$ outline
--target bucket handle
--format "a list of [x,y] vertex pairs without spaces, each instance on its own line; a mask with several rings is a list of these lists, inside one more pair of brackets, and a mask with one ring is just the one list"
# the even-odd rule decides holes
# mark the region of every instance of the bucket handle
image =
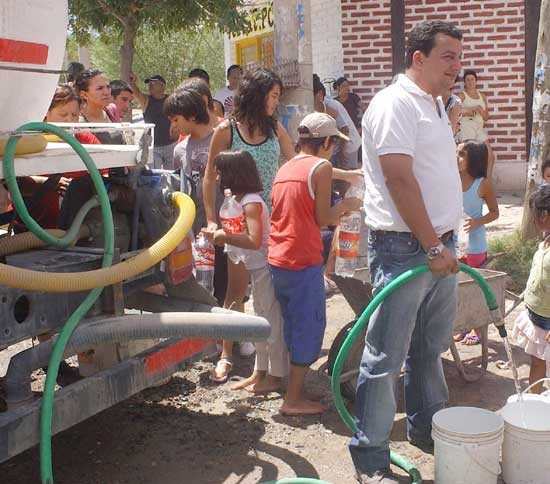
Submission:
[[542,382],[549,381],[550,383],[550,377],[544,377],[546,378],[542,378],[528,386],[525,390],[522,391],[522,395],[529,391],[532,388],[538,384]]
[[[501,472],[501,468],[500,463],[497,463],[497,471],[494,470],[489,468],[484,464],[480,462],[479,461],[475,455],[471,452],[469,447],[464,447],[463,449],[465,450],[468,455],[479,467],[483,469],[489,473],[498,477],[498,476]],[[474,446],[478,448],[478,445]]]

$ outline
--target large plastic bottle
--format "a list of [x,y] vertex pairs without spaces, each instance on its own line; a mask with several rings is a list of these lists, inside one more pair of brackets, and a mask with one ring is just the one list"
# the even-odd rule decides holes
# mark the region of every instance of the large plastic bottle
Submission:
[[[220,219],[223,230],[229,234],[239,234],[244,232],[246,228],[246,225],[243,208],[235,199],[230,189],[225,189],[224,192],[225,199],[220,209],[219,214]],[[232,262],[236,264],[245,260],[245,253],[243,249],[227,244],[226,245],[226,251]]]
[[215,261],[215,251],[214,247],[206,238],[202,232],[197,237],[195,245],[195,262],[196,280],[202,287],[210,293],[213,293],[214,287],[213,288]]
[[[355,272],[358,267],[359,245],[361,236],[362,214],[360,210],[356,210],[342,215],[340,219],[337,248],[336,252],[335,271],[336,275],[343,277],[353,277]],[[364,184],[355,184],[350,186],[346,194],[345,198],[354,198],[363,199],[364,191]]]
[[464,228],[467,215],[463,214],[457,236],[456,251],[458,259],[466,255],[468,250],[469,244],[469,235]]

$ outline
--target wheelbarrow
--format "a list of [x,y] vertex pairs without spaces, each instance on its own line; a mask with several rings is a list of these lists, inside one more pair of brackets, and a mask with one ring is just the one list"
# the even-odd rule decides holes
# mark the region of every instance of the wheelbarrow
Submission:
[[[479,368],[474,371],[466,371],[459,352],[455,342],[451,340],[450,347],[455,365],[461,378],[468,382],[478,381],[484,374],[488,364],[488,326],[492,321],[482,293],[476,283],[466,273],[458,273],[458,304],[453,333],[464,332],[474,329],[478,329],[481,336],[481,359]],[[346,300],[356,315],[356,319],[346,324],[337,334],[329,351],[327,366],[328,373],[332,375],[332,369],[338,353],[347,335],[372,298],[372,292],[368,268],[364,267],[356,270],[353,278],[343,278],[332,273],[331,277]],[[360,363],[364,346],[364,338],[357,338],[357,342],[350,352],[341,376],[341,386],[342,394],[350,400],[354,399]],[[504,313],[506,273],[483,269],[477,269],[489,283],[494,293],[500,308]]]

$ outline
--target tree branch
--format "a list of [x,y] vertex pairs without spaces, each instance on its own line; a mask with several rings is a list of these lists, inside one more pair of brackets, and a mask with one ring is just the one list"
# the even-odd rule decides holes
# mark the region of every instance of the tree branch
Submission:
[[106,14],[112,15],[114,17],[121,23],[124,28],[127,28],[128,24],[128,20],[124,17],[117,13],[115,9],[113,8],[103,0],[97,0],[100,6]]

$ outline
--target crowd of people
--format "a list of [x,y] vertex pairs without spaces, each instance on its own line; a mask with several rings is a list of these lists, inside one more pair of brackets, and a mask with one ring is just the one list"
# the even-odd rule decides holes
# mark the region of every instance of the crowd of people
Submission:
[[[421,448],[432,447],[431,417],[447,404],[448,394],[440,356],[449,347],[456,310],[458,262],[456,244],[459,230],[466,231],[468,244],[460,260],[475,268],[487,262],[486,225],[500,216],[495,191],[491,181],[494,159],[484,126],[489,116],[487,99],[478,89],[476,71],[464,71],[464,91],[455,96],[453,91],[462,67],[462,32],[443,20],[420,23],[409,32],[406,49],[406,71],[373,97],[368,107],[350,89],[350,82],[343,76],[336,81],[337,99],[329,99],[318,75],[313,77],[314,111],[299,122],[296,146],[276,115],[283,87],[277,74],[262,67],[244,72],[237,64],[227,68],[227,86],[211,95],[208,73],[197,68],[169,95],[162,75],[147,77],[148,95],[141,91],[135,74],[128,83],[108,80],[96,69],[83,69],[57,90],[45,120],[114,123],[129,116],[132,98],[142,107],[144,120],[155,124],[153,168],[179,171],[183,189],[192,196],[197,210],[192,232],[202,233],[215,244],[214,296],[223,307],[243,311],[250,282],[255,313],[266,318],[272,327],[271,336],[263,343],[241,345],[242,354],[256,353],[253,374],[232,386],[259,394],[284,390],[281,415],[322,414],[324,405],[307,394],[304,381],[309,368],[319,357],[326,324],[326,304],[322,228],[337,225],[340,215],[363,207],[369,229],[368,246],[371,283],[375,294],[402,272],[427,262],[430,270],[386,298],[369,322],[354,406],[357,429],[349,446],[359,482],[385,484],[399,482],[390,471],[389,439],[396,411],[395,381],[404,365],[408,440]],[[528,310],[516,324],[517,341],[532,357],[530,382],[545,375],[550,357],[550,240],[548,236],[538,249],[524,297]],[[246,230],[237,235],[220,228],[219,211],[227,188],[243,208]],[[543,185],[530,199],[540,231],[550,233],[550,185]],[[213,382],[226,383],[235,363],[233,341],[223,341],[219,358],[209,375]],[[334,181],[347,184],[365,181],[365,200],[333,197]],[[120,131],[79,135],[85,143],[124,144]],[[470,345],[480,341],[474,331],[453,338]],[[76,174],[66,174],[57,180],[61,192]],[[233,246],[243,250],[243,260],[228,257]],[[550,184],[550,161],[543,165],[543,176]]]

